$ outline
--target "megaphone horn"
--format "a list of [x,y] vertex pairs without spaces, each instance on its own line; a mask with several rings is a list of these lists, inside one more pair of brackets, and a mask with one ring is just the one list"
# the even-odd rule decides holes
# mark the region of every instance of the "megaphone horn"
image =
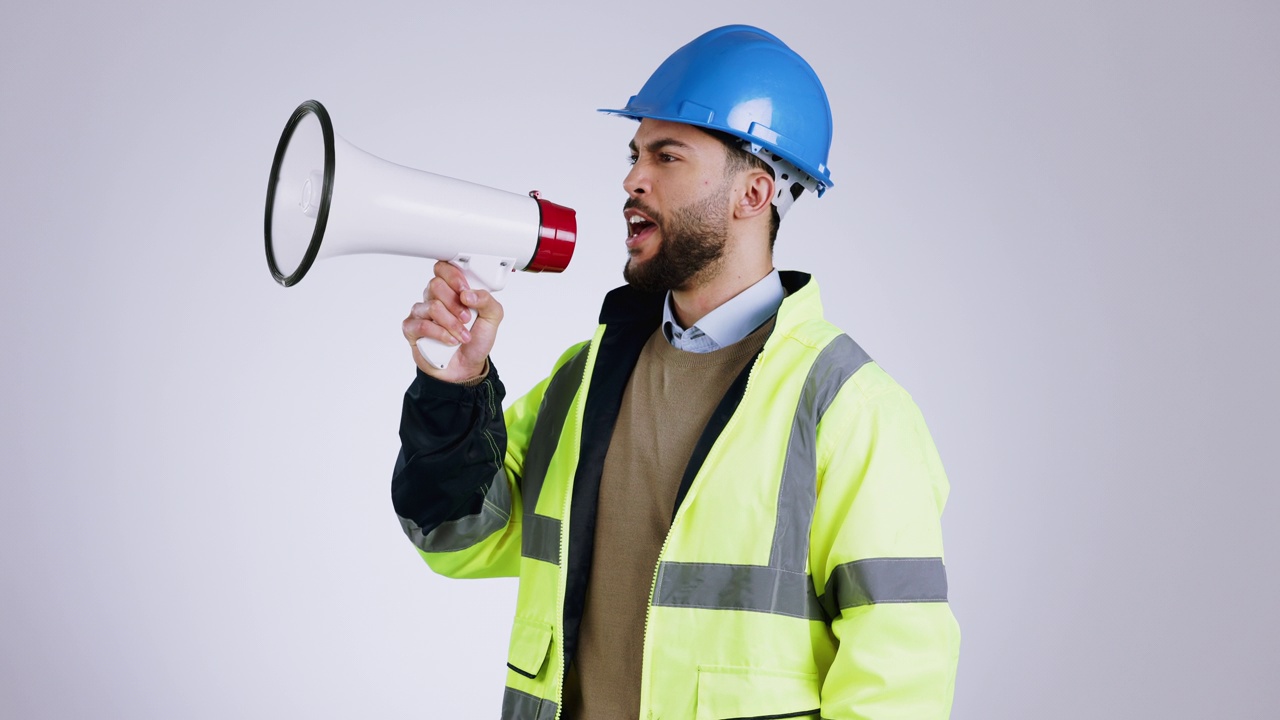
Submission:
[[[463,270],[472,286],[496,292],[504,287],[511,271],[562,272],[571,260],[576,240],[576,215],[573,209],[542,199],[536,191],[523,195],[401,166],[369,154],[335,134],[329,114],[320,102],[310,99],[297,107],[286,125],[276,149],[267,190],[264,233],[268,266],[274,279],[286,288],[300,282],[317,259],[348,254],[393,254],[449,261]],[[438,368],[445,368],[458,348],[424,338],[417,343],[423,357]]]

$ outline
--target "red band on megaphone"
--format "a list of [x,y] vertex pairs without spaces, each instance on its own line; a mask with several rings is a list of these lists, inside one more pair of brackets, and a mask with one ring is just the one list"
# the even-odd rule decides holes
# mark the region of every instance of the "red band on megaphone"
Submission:
[[540,210],[539,242],[533,257],[524,271],[529,272],[562,272],[571,260],[576,242],[576,214],[574,210],[548,201],[534,195]]

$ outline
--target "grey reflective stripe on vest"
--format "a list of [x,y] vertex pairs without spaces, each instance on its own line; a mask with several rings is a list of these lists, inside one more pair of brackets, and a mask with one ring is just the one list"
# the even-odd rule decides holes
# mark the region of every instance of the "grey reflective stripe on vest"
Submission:
[[815,620],[826,619],[806,572],[795,573],[772,567],[720,564],[662,562],[659,567],[654,602],[657,606],[727,609],[762,612]]
[[871,360],[868,354],[849,337],[843,334],[831,341],[821,352],[811,367],[800,395],[787,448],[777,504],[778,512],[769,566],[803,573],[807,566],[810,529],[816,501],[817,467],[817,427],[839,391],[853,374]]
[[843,609],[873,604],[914,602],[947,602],[947,577],[942,559],[935,557],[920,558],[874,558],[855,561],[837,566],[828,581],[822,602],[827,613],[834,617]]
[[816,432],[823,416],[846,381],[872,359],[850,338],[842,333],[822,349],[810,368],[799,397],[788,442],[779,489],[775,529],[768,566],[661,562],[659,567],[653,605],[764,612],[817,620],[825,619],[807,570],[810,528],[816,502],[817,464]]
[[560,519],[526,512],[523,516],[523,525],[521,539],[521,554],[525,557],[544,561],[559,566],[560,549],[561,523]]
[[535,513],[536,506],[550,463],[560,439],[570,410],[584,374],[589,345],[585,345],[555,372],[544,393],[526,454],[521,482],[524,504],[521,550],[522,556],[559,565],[561,520]]
[[511,514],[512,500],[505,470],[499,469],[487,489],[480,512],[455,520],[447,521],[425,535],[420,527],[412,520],[398,516],[405,533],[419,549],[428,552],[452,552],[470,548],[506,526]]
[[521,488],[526,515],[533,513],[552,458],[559,442],[572,403],[584,375],[586,361],[590,345],[584,345],[578,352],[555,372],[544,393],[529,443],[522,471]]
[[557,706],[555,702],[507,687],[504,692],[501,714],[501,720],[551,720],[556,716]]

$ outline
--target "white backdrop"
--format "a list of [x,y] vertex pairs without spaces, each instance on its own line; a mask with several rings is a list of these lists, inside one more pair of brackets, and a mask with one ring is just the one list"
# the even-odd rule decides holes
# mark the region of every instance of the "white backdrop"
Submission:
[[392,161],[519,192],[534,188],[578,210],[581,243],[563,276],[516,276],[503,298],[509,313],[494,355],[513,397],[537,381],[563,347],[590,334],[600,296],[621,279],[626,144],[635,126],[593,111],[624,102],[669,52],[708,28],[738,21],[764,26],[806,56],[826,83],[836,118],[832,192],[802,199],[781,228],[777,265],[815,272],[830,315],[913,393],[928,419],[954,487],[944,523],[952,603],[965,636],[953,718],[1272,718],[1280,701],[1276,508],[1280,495],[1267,448],[1276,436],[1280,210],[1280,9],[1261,2],[588,3],[258,2],[9,3],[0,13],[0,186],[4,251],[0,266],[0,716],[18,718],[496,717],[515,581],[458,582],[432,576],[400,533],[388,496],[401,395],[413,369],[398,325],[430,273],[427,261],[365,256],[322,263],[297,288],[280,289],[265,270],[261,215],[271,155],[288,113],[307,97],[324,101],[346,139]]

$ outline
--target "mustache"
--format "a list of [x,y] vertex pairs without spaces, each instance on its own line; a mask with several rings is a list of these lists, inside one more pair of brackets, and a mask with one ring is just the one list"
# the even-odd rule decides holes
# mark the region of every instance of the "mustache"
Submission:
[[634,197],[630,197],[624,203],[624,211],[631,209],[636,209],[648,216],[655,224],[661,227],[663,223],[661,214],[646,205],[640,198]]

